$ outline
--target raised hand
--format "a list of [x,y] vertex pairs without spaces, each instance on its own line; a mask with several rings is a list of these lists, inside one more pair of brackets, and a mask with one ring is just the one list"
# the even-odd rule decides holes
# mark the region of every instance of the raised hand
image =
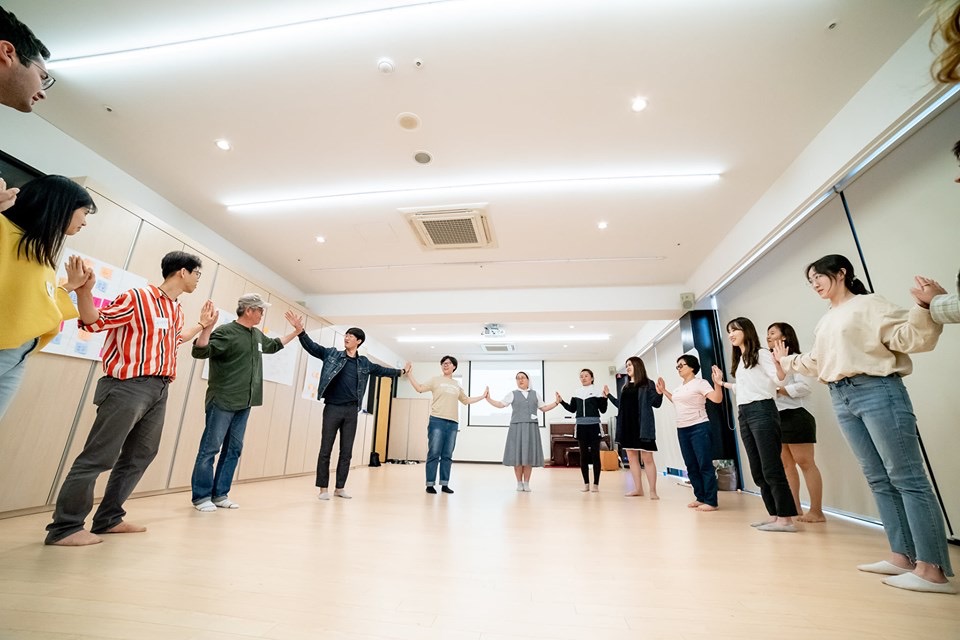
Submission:
[[483,396],[485,399],[489,400],[490,398],[489,388],[488,385],[485,389]]
[[658,377],[658,378],[655,384],[656,390],[658,394],[663,394],[666,388],[665,382],[662,377]]
[[62,286],[67,291],[73,291],[81,287],[87,280],[88,274],[81,258],[77,255],[73,255],[68,258],[65,264],[65,268],[67,276],[67,280]]
[[929,308],[929,305],[933,298],[939,295],[943,295],[947,293],[945,289],[936,281],[922,276],[915,276],[915,287],[909,290],[916,303],[923,308]]
[[75,291],[88,293],[92,292],[94,286],[96,282],[96,277],[92,268],[86,265],[83,265],[84,281]]
[[8,209],[13,206],[16,200],[16,197],[19,191],[19,188],[7,188],[4,180],[0,178],[0,212]]
[[775,361],[779,364],[780,359],[788,355],[789,355],[789,351],[785,344],[785,341],[781,339],[775,342],[772,350],[774,357]]
[[409,373],[412,369],[412,363],[408,361],[405,364],[403,371],[404,374],[409,374]]
[[608,397],[609,393],[609,390],[608,385],[604,385],[602,389],[602,393],[605,398]]
[[[293,328],[298,330],[301,334],[304,330],[304,317],[296,314],[292,311],[289,310],[285,312],[284,317]],[[409,367],[406,371],[409,372]]]
[[201,309],[199,322],[206,328],[215,326],[219,316],[219,310],[216,308],[211,300],[206,300]]
[[723,373],[721,369],[717,366],[713,364],[711,371],[712,375],[712,379],[714,383],[722,386],[723,382]]
[[559,393],[560,392],[555,392],[555,399],[558,404],[562,403],[562,399]]

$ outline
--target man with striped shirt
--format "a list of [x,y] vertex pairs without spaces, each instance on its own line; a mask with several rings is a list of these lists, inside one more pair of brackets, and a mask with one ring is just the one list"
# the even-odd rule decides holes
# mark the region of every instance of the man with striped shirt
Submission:
[[[46,545],[83,546],[102,542],[97,534],[143,532],[145,527],[124,521],[123,505],[158,452],[165,411],[168,386],[176,377],[177,348],[217,321],[217,311],[209,299],[203,306],[199,322],[185,330],[182,310],[177,298],[196,289],[201,275],[200,257],[180,251],[167,253],[161,261],[163,284],[122,292],[108,307],[97,310],[92,297],[93,275],[76,291],[80,329],[91,332],[108,331],[102,356],[105,375],[98,381],[93,400],[97,408],[97,415],[83,450],[74,462],[59,492],[52,523],[47,526]],[[89,532],[84,529],[84,521],[93,507],[95,482],[101,473],[112,469],[106,489]]]

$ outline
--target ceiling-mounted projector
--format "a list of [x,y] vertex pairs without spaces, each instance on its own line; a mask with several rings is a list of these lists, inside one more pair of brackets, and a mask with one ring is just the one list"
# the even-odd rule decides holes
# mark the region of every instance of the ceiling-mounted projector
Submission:
[[505,331],[500,325],[495,323],[491,323],[484,326],[481,336],[486,337],[500,337],[505,335]]

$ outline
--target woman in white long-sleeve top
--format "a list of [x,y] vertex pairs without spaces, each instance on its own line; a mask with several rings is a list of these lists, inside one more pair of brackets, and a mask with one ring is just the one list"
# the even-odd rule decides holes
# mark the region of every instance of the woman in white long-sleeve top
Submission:
[[735,390],[741,439],[750,464],[752,478],[759,488],[770,519],[752,524],[760,531],[783,532],[797,532],[792,518],[798,515],[781,460],[780,419],[774,399],[780,382],[772,355],[767,349],[761,349],[758,335],[752,322],[748,318],[738,317],[729,322],[726,328],[732,347],[732,374],[736,379],[736,384],[723,382],[722,372],[717,366],[713,367],[713,381]]
[[657,391],[655,383],[648,378],[643,361],[638,356],[626,359],[625,369],[629,380],[622,388],[620,399],[610,393],[607,386],[603,386],[603,395],[615,406],[619,409],[616,440],[627,453],[630,473],[634,483],[634,489],[625,495],[629,497],[644,495],[641,474],[641,460],[648,483],[651,501],[659,499],[656,489],[657,472],[653,453],[657,451],[654,409],[661,406],[663,395]]
[[517,484],[517,491],[529,492],[532,467],[544,467],[544,456],[536,411],[548,412],[557,406],[558,402],[543,403],[536,391],[529,388],[529,376],[521,370],[516,375],[517,388],[503,397],[500,401],[490,398],[489,390],[484,394],[487,402],[497,408],[511,407],[512,413],[503,456],[503,465],[514,467]]
[[[781,457],[799,515],[796,521],[813,523],[826,522],[822,510],[822,477],[815,460],[816,420],[806,407],[806,399],[812,392],[808,378],[795,373],[786,374],[775,359],[778,375],[784,374],[775,399],[781,422]],[[772,350],[775,345],[782,341],[791,353],[800,353],[799,339],[793,327],[789,323],[775,322],[768,327],[766,336],[768,347]],[[810,499],[810,510],[804,515],[800,500],[800,476],[797,467],[801,469]]]
[[946,577],[953,576],[942,514],[924,469],[915,415],[902,378],[912,372],[912,362],[907,354],[933,350],[943,328],[919,305],[905,311],[876,294],[870,294],[855,276],[852,264],[844,255],[827,255],[806,267],[806,277],[818,295],[831,305],[816,326],[812,350],[803,354],[789,354],[785,344],[776,345],[773,352],[784,370],[817,377],[828,385],[840,428],[859,462],[876,501],[891,550],[886,560],[857,566],[862,571],[888,575],[884,583],[899,588],[923,592],[956,593]]

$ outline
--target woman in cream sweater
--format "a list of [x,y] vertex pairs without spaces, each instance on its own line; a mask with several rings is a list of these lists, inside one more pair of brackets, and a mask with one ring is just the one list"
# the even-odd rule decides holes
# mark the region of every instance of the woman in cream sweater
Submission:
[[785,371],[815,376],[828,385],[840,428],[859,462],[876,501],[892,551],[887,559],[857,566],[862,571],[888,575],[883,583],[900,588],[924,592],[955,593],[946,576],[953,575],[948,553],[944,522],[923,465],[914,410],[901,378],[912,372],[912,362],[907,354],[932,350],[943,328],[931,320],[929,310],[917,306],[905,311],[867,290],[855,276],[852,264],[844,255],[827,255],[806,267],[807,279],[818,295],[831,304],[827,312],[816,325],[813,348],[805,354],[790,354],[782,342],[774,346],[774,354]]

